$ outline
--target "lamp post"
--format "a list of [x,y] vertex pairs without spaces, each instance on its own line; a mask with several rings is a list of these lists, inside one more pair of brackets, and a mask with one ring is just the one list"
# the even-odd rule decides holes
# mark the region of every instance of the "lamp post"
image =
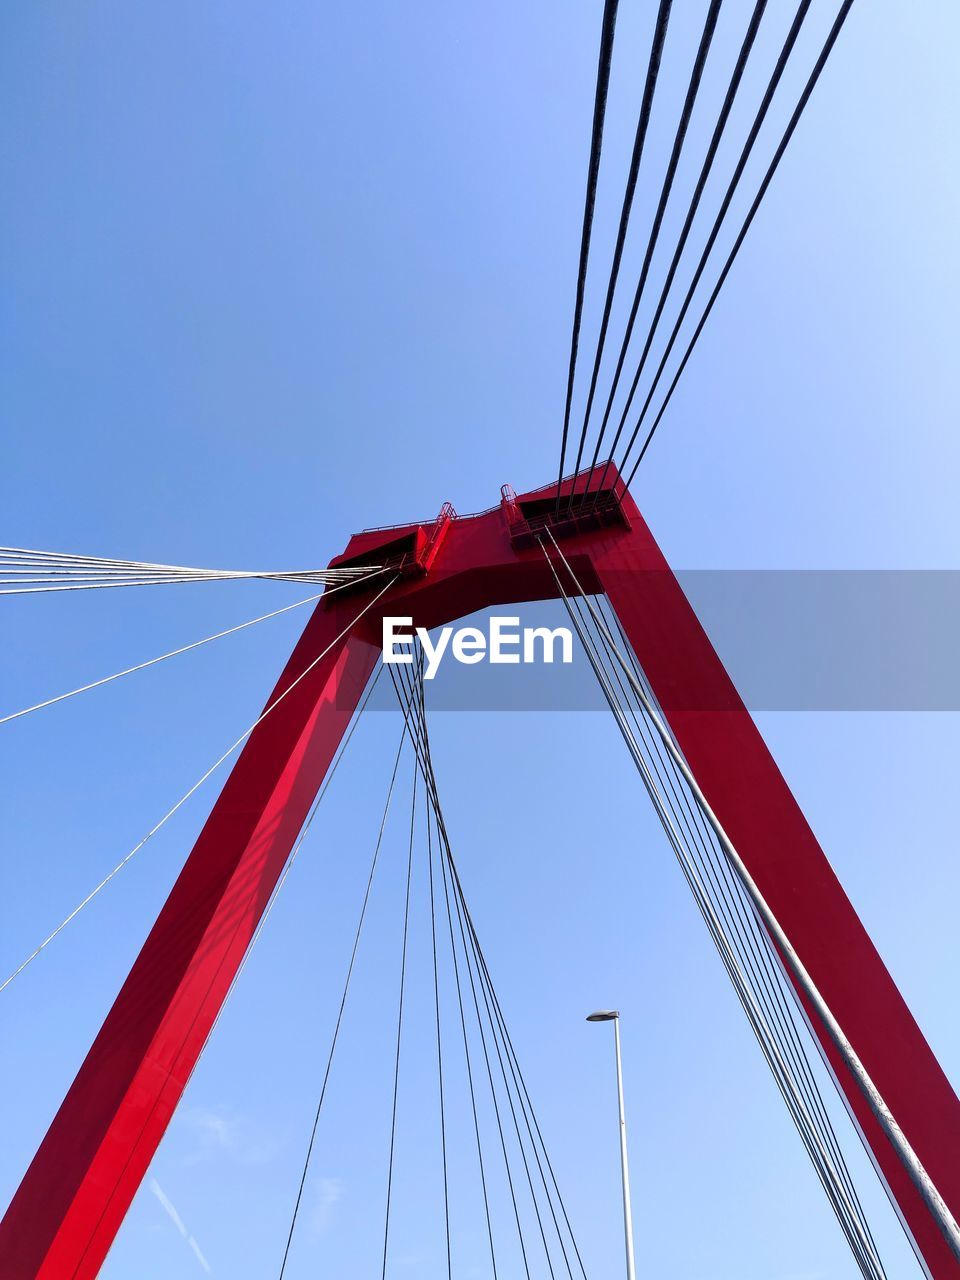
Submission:
[[614,1010],[601,1010],[593,1013],[587,1017],[587,1022],[605,1022],[612,1021],[614,1025],[619,1116],[620,1147],[621,1157],[625,1246],[627,1280],[635,1280],[635,1268],[631,1200],[630,1192],[622,1070],[619,1025],[619,1012]]

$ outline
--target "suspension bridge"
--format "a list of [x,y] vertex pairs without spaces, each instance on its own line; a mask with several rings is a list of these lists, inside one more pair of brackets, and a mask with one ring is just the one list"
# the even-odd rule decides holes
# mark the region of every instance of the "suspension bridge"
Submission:
[[[704,153],[690,156],[689,125],[704,88],[723,0],[702,0],[698,41],[683,53],[688,72],[663,172],[645,163],[648,128],[661,107],[663,55],[676,30],[671,0],[652,5],[645,49],[618,48],[618,0],[605,0],[558,458],[545,484],[519,493],[508,483],[480,514],[463,515],[444,494],[432,518],[356,532],[327,566],[271,570],[212,569],[17,547],[0,548],[0,593],[11,597],[246,581],[301,584],[303,598],[24,705],[0,708],[0,727],[12,739],[26,716],[47,716],[54,735],[59,705],[282,615],[304,611],[305,629],[260,712],[66,914],[0,976],[0,992],[32,980],[50,947],[69,948],[73,923],[101,894],[120,892],[126,867],[207,782],[222,788],[148,936],[0,1222],[0,1280],[84,1280],[98,1275],[245,965],[256,962],[256,946],[373,692],[390,685],[400,713],[395,756],[377,803],[378,830],[337,988],[337,1004],[283,1240],[277,1241],[277,1275],[294,1277],[304,1197],[328,1096],[391,814],[406,832],[401,927],[394,984],[396,1016],[383,1206],[374,1210],[382,1278],[392,1272],[397,1123],[408,1021],[413,920],[428,920],[437,1146],[442,1191],[436,1215],[446,1274],[586,1280],[595,1274],[577,1233],[577,1201],[563,1185],[494,979],[497,939],[472,913],[433,753],[422,648],[412,641],[407,664],[381,664],[382,619],[403,614],[427,632],[482,610],[537,601],[560,601],[802,1147],[856,1271],[871,1280],[889,1276],[850,1164],[850,1145],[863,1144],[913,1250],[918,1272],[942,1280],[960,1277],[960,1104],[644,519],[631,488],[820,80],[845,43],[853,0],[835,4],[813,47],[807,26],[812,0],[791,6],[760,0],[749,6]],[[626,175],[606,172],[603,148],[609,81],[616,57],[628,58],[639,74],[636,134]],[[461,1257],[455,1223],[460,1189],[447,1166],[452,1144],[468,1148],[476,1168],[471,1200],[482,1228],[483,1256]],[[623,201],[613,245],[594,243],[594,212],[599,181],[620,182]],[[584,298],[599,260],[607,277],[595,346],[585,360]],[[778,22],[781,39],[753,100],[743,103],[765,25]],[[643,251],[637,280],[622,280],[625,245],[639,234]],[[650,224],[636,227],[637,191],[651,194]],[[676,242],[662,244],[667,212],[680,203]],[[697,176],[681,200],[677,179],[685,160]],[[628,301],[622,334],[613,334],[617,298]],[[705,201],[722,177],[712,218]],[[838,1122],[830,1089],[844,1105]]]

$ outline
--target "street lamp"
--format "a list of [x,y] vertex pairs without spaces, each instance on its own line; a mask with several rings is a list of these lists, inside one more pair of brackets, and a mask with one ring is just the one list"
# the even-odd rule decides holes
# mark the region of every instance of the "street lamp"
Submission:
[[602,1010],[593,1013],[587,1017],[587,1022],[606,1022],[610,1021],[614,1022],[619,1116],[620,1144],[621,1156],[624,1224],[627,1280],[635,1280],[634,1249],[626,1132],[619,1024],[619,1012],[615,1010]]

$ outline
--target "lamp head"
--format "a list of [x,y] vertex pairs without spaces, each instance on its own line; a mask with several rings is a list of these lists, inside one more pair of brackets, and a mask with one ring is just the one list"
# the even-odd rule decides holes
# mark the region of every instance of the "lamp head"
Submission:
[[601,1010],[588,1015],[586,1020],[589,1022],[604,1022],[619,1019],[619,1011],[615,1010]]

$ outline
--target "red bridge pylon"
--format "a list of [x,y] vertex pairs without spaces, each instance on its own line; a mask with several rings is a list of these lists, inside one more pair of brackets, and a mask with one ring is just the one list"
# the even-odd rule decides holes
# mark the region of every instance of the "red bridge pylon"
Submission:
[[[320,785],[380,654],[382,616],[410,615],[418,626],[433,628],[483,608],[556,597],[556,584],[536,537],[549,527],[587,592],[606,592],[698,783],[796,950],[952,1211],[960,1217],[960,1103],[862,925],[670,568],[612,466],[599,492],[600,467],[556,518],[557,485],[519,496],[506,489],[499,507],[460,519],[446,506],[435,522],[356,534],[332,565],[383,563],[399,576],[358,622],[357,613],[389,579],[383,576],[319,602],[267,705],[291,690],[252,732],[129,975],[0,1224],[1,1280],[91,1280],[96,1276],[169,1123]],[[896,1202],[935,1280],[959,1280],[960,1268],[816,1018],[810,1020]]]

